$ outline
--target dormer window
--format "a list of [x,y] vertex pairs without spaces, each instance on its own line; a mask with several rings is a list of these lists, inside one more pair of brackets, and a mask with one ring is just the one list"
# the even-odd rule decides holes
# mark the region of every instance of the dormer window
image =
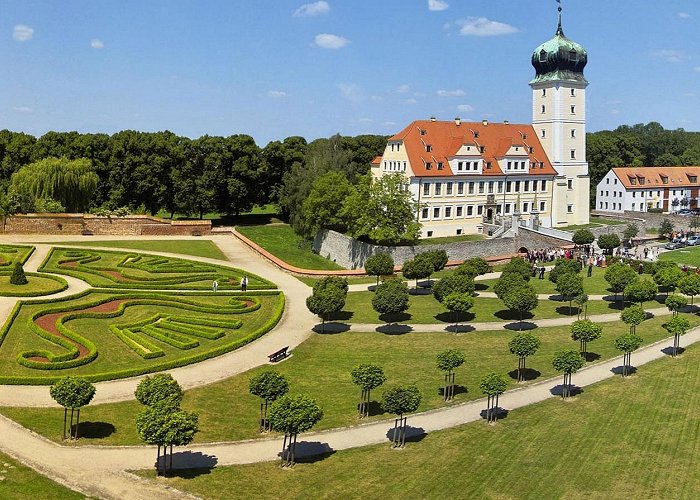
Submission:
[[569,61],[572,62],[578,62],[578,54],[575,50],[571,50],[570,52],[569,50]]
[[437,165],[438,170],[443,170],[443,164],[442,162],[438,162]]
[[492,167],[492,165],[490,161],[489,160],[486,164],[486,168],[489,169],[493,168]]
[[421,136],[426,135],[427,131],[424,129],[419,129],[420,133]]
[[484,153],[485,149],[485,147],[484,146],[480,146],[479,150],[480,150],[481,153]]
[[479,136],[479,132],[477,131],[473,131],[473,136],[474,138],[478,138]]
[[666,176],[661,176],[662,184],[668,184],[668,177]]
[[690,175],[689,178],[689,182],[692,183],[697,183],[697,176],[695,175]]
[[426,170],[431,170],[432,168],[432,164],[430,162],[426,162]]
[[547,60],[547,52],[543,49],[542,49],[539,54],[539,62],[546,62]]
[[641,185],[645,185],[645,178],[643,177],[639,177],[638,180],[639,180],[639,184]]
[[432,145],[428,144],[425,145],[426,152],[431,152],[432,150]]
[[632,185],[636,185],[636,178],[632,177],[630,177],[629,180],[630,180],[630,184]]
[[530,154],[534,153],[534,149],[533,147],[529,147],[529,152]]

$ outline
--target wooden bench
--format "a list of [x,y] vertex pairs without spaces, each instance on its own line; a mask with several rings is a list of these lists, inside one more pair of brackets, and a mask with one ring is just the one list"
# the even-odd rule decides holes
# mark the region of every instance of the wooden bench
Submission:
[[273,353],[268,356],[270,362],[277,362],[281,360],[286,358],[288,356],[288,352],[289,346],[286,346]]

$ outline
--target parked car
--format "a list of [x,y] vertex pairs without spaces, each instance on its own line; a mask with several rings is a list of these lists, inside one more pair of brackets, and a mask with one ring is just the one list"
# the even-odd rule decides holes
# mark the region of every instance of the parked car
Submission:
[[700,236],[692,236],[690,237],[689,237],[686,244],[689,246],[695,246],[700,244]]
[[664,245],[664,248],[668,250],[677,250],[675,249],[683,248],[685,245],[679,241],[678,242],[674,240],[674,241],[669,242]]
[[693,214],[692,210],[688,209],[682,209],[678,211],[677,214],[683,216],[688,216],[693,215]]

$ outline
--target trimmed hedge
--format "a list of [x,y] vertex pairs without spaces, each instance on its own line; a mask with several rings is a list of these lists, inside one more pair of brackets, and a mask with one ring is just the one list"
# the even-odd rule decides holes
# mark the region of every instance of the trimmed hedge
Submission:
[[154,344],[145,339],[137,337],[134,333],[127,329],[121,330],[117,329],[114,325],[110,325],[110,331],[121,340],[130,348],[140,356],[145,359],[151,359],[157,357],[164,356],[165,352]]
[[[58,283],[60,287],[52,291],[42,291],[18,289],[12,293],[4,293],[0,290],[0,296],[17,297],[33,297],[50,295],[61,292],[67,289],[69,285],[66,280],[61,277],[43,273],[25,272],[26,277],[40,277],[52,280]],[[0,271],[0,276],[7,276],[11,275],[11,271]]]

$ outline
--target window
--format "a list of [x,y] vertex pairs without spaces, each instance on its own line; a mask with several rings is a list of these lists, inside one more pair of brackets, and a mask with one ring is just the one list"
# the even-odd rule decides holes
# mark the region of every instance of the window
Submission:
[[546,110],[545,105],[542,105],[541,108],[541,113],[543,113],[544,114]]
[[547,182],[546,180],[542,180],[541,183],[541,191],[546,191],[547,189]]
[[437,163],[438,170],[443,170],[443,164],[442,162],[438,162],[438,165]]
[[428,238],[432,237],[433,233],[433,231],[427,231],[427,236]]
[[502,181],[498,181],[498,184],[497,191],[499,194],[503,192],[503,186],[504,182]]
[[573,204],[568,204],[567,207],[567,213],[573,213]]
[[575,138],[576,137],[575,130],[576,129],[571,129],[570,134],[571,134],[571,138]]
[[571,114],[575,114],[575,105],[571,105],[570,108]]
[[462,233],[462,229],[456,229],[456,235],[461,235]]
[[431,170],[432,168],[432,164],[429,162],[426,163],[426,168],[427,170]]
[[605,202],[605,208],[608,209],[608,202]]
[[453,183],[451,182],[447,182],[446,185],[446,194],[448,195],[452,195],[453,187]]
[[529,212],[529,202],[523,202],[523,212],[525,213]]
[[633,212],[635,209],[635,203],[632,203],[631,208]]
[[473,216],[473,206],[467,206],[467,216]]
[[614,185],[617,185],[617,178],[615,178],[614,181]]
[[462,206],[458,206],[457,208],[456,206],[456,217],[462,217],[463,215],[463,208]]
[[482,215],[483,213],[483,207],[482,205],[478,205],[477,208],[477,215]]
[[520,185],[521,181],[517,180],[519,181],[515,181],[515,192],[519,193],[520,191]]
[[568,179],[567,182],[567,186],[569,190],[572,190],[573,188],[573,181],[572,179]]
[[432,145],[428,144],[425,145],[426,152],[431,152],[432,150]]
[[494,190],[494,182],[492,181],[491,180],[488,184],[488,192],[489,194],[493,194]]
[[507,181],[506,184],[506,190],[508,193],[512,192],[512,181]]
[[496,214],[501,214],[502,205],[501,207],[501,205],[497,205],[496,208]]
[[[545,212],[546,204],[546,202],[545,201],[541,201],[540,204],[540,212]],[[601,207],[602,209],[602,206]]]
[[430,183],[425,183],[423,186],[423,195],[428,196],[429,196],[430,192]]
[[440,217],[440,209],[439,207],[435,207],[433,210],[433,218],[436,219]]
[[492,167],[492,165],[490,161],[487,161],[486,167],[487,169],[491,169]]
[[573,88],[570,89],[570,94],[572,97],[576,95],[575,93],[575,89]]
[[479,194],[483,194],[484,192],[484,182],[480,180],[478,190]]
[[529,187],[530,183],[527,179],[525,182],[524,180],[524,184],[523,186],[524,192],[529,192]]
[[434,193],[437,196],[441,195],[441,190],[442,184],[439,182],[437,182],[436,184],[435,182]]
[[546,89],[543,88],[542,91],[542,97],[545,97],[546,95]]
[[576,151],[572,149],[571,151],[570,149],[570,159],[576,159]]
[[526,168],[526,163],[527,162],[523,161],[521,163],[521,170],[525,170]]
[[511,205],[510,203],[506,203],[505,206],[505,213],[508,214],[510,213],[511,209]]
[[[543,49],[542,49],[539,54],[539,62],[546,62],[547,60],[547,52]],[[543,90],[543,96],[544,94],[544,88]]]
[[697,176],[689,176],[689,181],[692,183],[697,183]]
[[[578,62],[578,54],[575,50],[571,50],[570,52],[569,50],[569,61],[572,62]],[[573,93],[573,89],[571,89],[572,91],[572,95],[574,95]]]
[[610,183],[610,179],[608,177],[606,180],[606,184],[609,184]]
[[424,129],[420,129],[420,135],[426,135],[427,131]]
[[636,196],[636,192],[632,192],[632,197],[635,198]]
[[445,218],[449,218],[451,217],[452,207],[445,207]]
[[424,219],[428,219],[429,215],[429,209],[427,208],[423,208],[422,211],[421,218]]
[[475,183],[473,182],[469,182],[468,187],[468,194],[474,194],[474,187]]
[[457,194],[459,195],[463,195],[464,193],[464,182],[459,182],[458,185],[457,190]]
[[507,169],[510,170],[512,165],[512,163],[513,162],[509,161],[507,163]]
[[545,138],[546,134],[544,129],[542,129],[541,132],[541,138]]

